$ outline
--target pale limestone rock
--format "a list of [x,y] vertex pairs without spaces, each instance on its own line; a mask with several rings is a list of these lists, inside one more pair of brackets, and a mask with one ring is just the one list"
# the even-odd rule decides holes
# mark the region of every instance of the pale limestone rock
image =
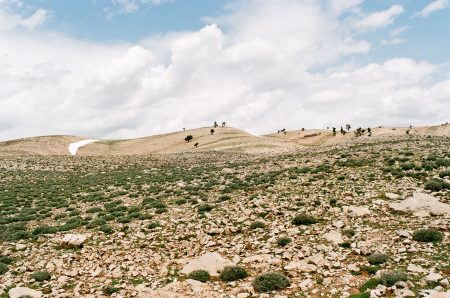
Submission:
[[386,193],[385,196],[387,198],[393,200],[399,199],[401,197],[397,194],[393,193]]
[[422,217],[431,215],[439,215],[450,214],[450,204],[442,203],[436,198],[430,195],[423,193],[414,193],[413,196],[407,199],[400,202],[388,204],[390,208],[397,211],[402,211],[404,212],[409,211],[413,212],[417,216]]
[[425,269],[421,267],[414,264],[409,264],[407,268],[408,273],[409,272],[418,273],[425,273],[426,271]]
[[329,241],[334,243],[335,244],[340,244],[344,242],[344,241],[340,232],[338,231],[333,230],[323,235],[324,238]]
[[209,272],[211,276],[218,276],[223,269],[227,266],[233,266],[234,264],[230,261],[224,258],[218,253],[214,252],[215,253],[207,253],[200,257],[196,259],[192,260],[187,264],[186,264],[180,272],[183,274],[188,274],[193,271],[198,270],[205,270]]
[[443,279],[443,276],[441,274],[433,272],[432,272],[425,276],[424,279],[427,283],[433,283],[437,282],[442,279]]
[[347,208],[343,207],[349,211],[351,216],[356,217],[364,217],[371,214],[371,212],[367,207],[361,206],[348,206]]
[[395,293],[395,297],[401,298],[406,297],[414,297],[416,296],[414,292],[408,289],[397,289],[393,292]]
[[61,246],[66,247],[78,247],[82,246],[85,241],[87,240],[87,236],[86,235],[78,234],[67,234],[61,239],[60,244]]
[[40,291],[38,291],[24,287],[16,287],[11,289],[10,289],[8,293],[10,297],[11,298],[18,298],[22,296],[29,296],[33,298],[38,298],[42,297],[42,292]]

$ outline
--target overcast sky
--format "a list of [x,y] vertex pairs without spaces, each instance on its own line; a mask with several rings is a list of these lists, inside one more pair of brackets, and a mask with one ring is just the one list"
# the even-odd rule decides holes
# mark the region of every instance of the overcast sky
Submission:
[[450,0],[366,0],[64,0],[0,0],[0,140],[47,134],[71,134],[94,138],[130,138],[209,125],[215,121],[226,121],[232,126],[258,133],[269,133],[280,129],[319,128],[349,124],[353,126],[440,124],[450,120]]

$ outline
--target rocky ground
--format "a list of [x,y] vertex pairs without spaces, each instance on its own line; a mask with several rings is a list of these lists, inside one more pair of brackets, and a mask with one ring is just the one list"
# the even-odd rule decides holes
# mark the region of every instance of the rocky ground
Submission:
[[[312,148],[294,153],[261,156],[222,152],[163,155],[106,157],[28,156],[0,157],[0,297],[125,297],[445,297],[449,297],[450,257],[450,139],[446,137],[423,137],[412,136]],[[231,266],[238,266],[240,274],[223,274]]]

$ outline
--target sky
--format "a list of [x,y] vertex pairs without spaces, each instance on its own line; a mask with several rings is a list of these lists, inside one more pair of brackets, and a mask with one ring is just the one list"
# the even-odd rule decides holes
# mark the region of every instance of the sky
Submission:
[[77,135],[89,138],[132,138],[210,125],[215,121],[226,121],[229,125],[262,134],[283,129],[339,127],[351,122],[353,127],[387,125],[403,126],[437,124],[450,122],[450,0],[142,0],[0,0],[0,140],[42,135]]

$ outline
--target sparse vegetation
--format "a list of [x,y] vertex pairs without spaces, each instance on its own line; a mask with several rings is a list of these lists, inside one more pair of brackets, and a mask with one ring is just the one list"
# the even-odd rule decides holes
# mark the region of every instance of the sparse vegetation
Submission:
[[224,268],[220,275],[220,279],[223,281],[228,282],[234,281],[246,278],[248,275],[247,271],[242,267],[236,266],[230,266]]
[[304,225],[311,225],[317,223],[318,221],[316,218],[309,214],[304,213],[295,216],[292,221],[292,225],[293,224],[297,226]]
[[256,292],[265,293],[265,292],[269,292],[286,288],[290,285],[290,281],[289,280],[284,274],[275,272],[271,272],[269,273],[263,274],[256,277],[252,284]]
[[434,242],[441,241],[443,237],[442,233],[435,229],[418,229],[420,230],[416,230],[413,234],[413,239],[420,242]]
[[191,279],[196,280],[202,282],[208,282],[206,281],[210,280],[210,274],[205,270],[196,270],[189,273],[188,278]]

